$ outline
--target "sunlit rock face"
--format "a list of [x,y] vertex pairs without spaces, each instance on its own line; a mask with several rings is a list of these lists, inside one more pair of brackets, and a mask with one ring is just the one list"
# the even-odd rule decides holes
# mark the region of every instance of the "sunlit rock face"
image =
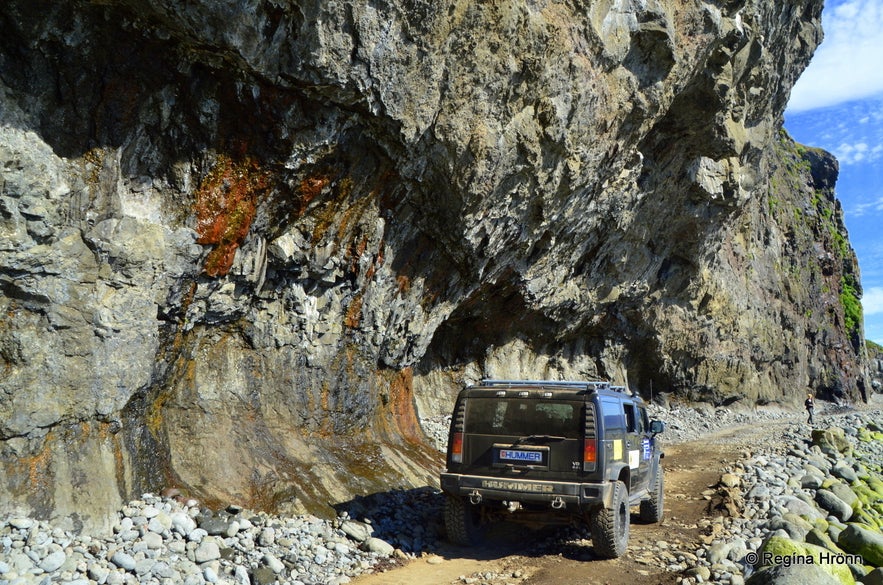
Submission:
[[833,192],[838,167],[831,155],[797,146],[781,133],[782,113],[791,87],[819,42],[821,1],[635,2],[339,2],[110,0],[57,3],[10,0],[0,7],[0,362],[0,506],[101,528],[107,512],[132,495],[173,485],[210,503],[322,512],[353,495],[434,481],[440,459],[425,443],[416,415],[448,410],[456,388],[481,378],[610,378],[636,389],[719,403],[796,402],[805,390],[857,400],[864,390],[863,335],[851,303],[860,293],[856,264]]

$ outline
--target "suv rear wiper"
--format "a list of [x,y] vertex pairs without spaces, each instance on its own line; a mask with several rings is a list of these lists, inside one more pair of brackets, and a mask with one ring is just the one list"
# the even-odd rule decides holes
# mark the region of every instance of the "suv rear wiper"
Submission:
[[518,438],[512,445],[513,446],[521,444],[528,441],[559,441],[566,440],[566,436],[540,435],[529,435]]

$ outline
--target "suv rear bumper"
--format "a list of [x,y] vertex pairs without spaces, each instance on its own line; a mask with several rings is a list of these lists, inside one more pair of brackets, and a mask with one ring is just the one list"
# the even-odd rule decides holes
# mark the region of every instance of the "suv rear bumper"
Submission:
[[440,477],[441,489],[448,494],[468,497],[478,495],[482,501],[486,500],[495,501],[550,502],[558,498],[569,506],[575,506],[588,509],[601,505],[612,508],[614,486],[613,482],[595,483],[585,483],[545,481],[531,479],[501,478],[442,473]]

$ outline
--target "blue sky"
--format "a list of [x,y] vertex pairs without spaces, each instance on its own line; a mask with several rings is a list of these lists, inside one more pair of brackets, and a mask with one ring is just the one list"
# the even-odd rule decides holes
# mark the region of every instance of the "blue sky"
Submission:
[[785,127],[795,140],[808,146],[820,147],[834,154],[840,162],[840,173],[835,192],[843,206],[849,238],[858,256],[864,292],[862,301],[865,318],[865,337],[883,345],[883,0],[826,0],[822,16],[825,39],[816,52],[809,66],[795,85],[785,115]]

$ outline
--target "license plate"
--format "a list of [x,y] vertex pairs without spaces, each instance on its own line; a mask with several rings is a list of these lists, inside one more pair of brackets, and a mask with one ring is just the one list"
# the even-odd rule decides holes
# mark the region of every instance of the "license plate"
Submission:
[[499,459],[502,461],[509,461],[527,463],[542,463],[542,453],[538,451],[527,451],[504,449],[499,450]]

